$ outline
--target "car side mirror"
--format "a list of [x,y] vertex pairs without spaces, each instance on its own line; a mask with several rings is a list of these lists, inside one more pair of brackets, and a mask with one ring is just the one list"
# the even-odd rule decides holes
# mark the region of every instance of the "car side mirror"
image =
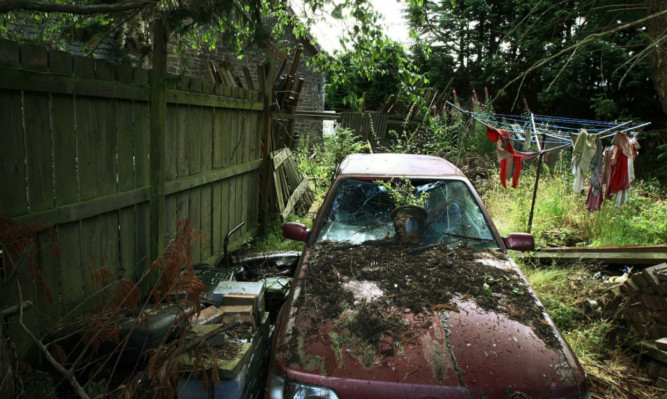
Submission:
[[506,248],[519,251],[530,251],[534,250],[534,238],[532,234],[524,233],[510,233],[508,236],[503,238]]
[[310,234],[310,230],[303,224],[299,223],[289,222],[283,224],[283,237],[293,240],[306,242],[308,239]]

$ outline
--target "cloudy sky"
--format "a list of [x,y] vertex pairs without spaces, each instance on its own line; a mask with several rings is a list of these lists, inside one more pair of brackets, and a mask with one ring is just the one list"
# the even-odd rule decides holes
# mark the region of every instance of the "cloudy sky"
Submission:
[[[385,27],[385,31],[389,37],[396,41],[407,44],[409,40],[409,29],[402,16],[402,9],[406,6],[404,2],[399,2],[396,0],[370,0],[377,11],[382,14]],[[319,23],[312,29],[312,33],[316,38],[320,46],[328,52],[332,54],[335,49],[340,50],[339,38],[345,30],[345,21],[330,18]]]

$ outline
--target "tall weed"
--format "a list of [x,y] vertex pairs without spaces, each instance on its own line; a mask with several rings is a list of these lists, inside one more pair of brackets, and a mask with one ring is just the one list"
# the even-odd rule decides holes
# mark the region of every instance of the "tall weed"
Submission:
[[335,135],[325,136],[321,142],[313,142],[308,139],[300,140],[295,150],[295,157],[299,165],[300,170],[314,182],[314,188],[316,200],[321,198],[327,191],[338,165],[345,156],[355,153],[368,152],[368,144],[361,141],[359,137],[355,136],[354,131],[338,126],[335,130]]
[[589,278],[590,273],[584,265],[579,264],[563,268],[551,267],[536,269],[531,266],[519,263],[521,269],[542,302],[551,317],[580,360],[584,362],[591,362],[609,354],[609,345],[608,338],[613,328],[612,322],[604,318],[599,314],[592,314],[584,309],[587,301],[599,295],[600,281]]
[[428,118],[426,123],[413,130],[404,130],[400,132],[389,131],[394,140],[390,146],[391,151],[401,153],[422,154],[439,156],[454,162],[464,158],[489,154],[493,152],[495,145],[488,140],[485,133],[486,129],[482,124],[468,118],[456,110],[444,112],[440,115]]

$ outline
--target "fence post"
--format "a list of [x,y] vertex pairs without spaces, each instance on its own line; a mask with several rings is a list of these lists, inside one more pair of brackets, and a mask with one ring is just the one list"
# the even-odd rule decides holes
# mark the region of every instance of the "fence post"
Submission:
[[261,219],[260,226],[260,231],[264,231],[269,218],[270,208],[269,198],[270,192],[270,185],[272,182],[271,162],[270,155],[272,148],[271,137],[272,116],[271,107],[272,85],[273,80],[271,64],[265,63],[257,66],[259,88],[262,92],[263,106],[262,132],[261,143],[261,155],[263,160],[261,176],[260,201],[260,215]]
[[166,125],[166,88],[164,78],[166,71],[166,54],[167,36],[162,17],[155,17],[153,45],[153,64],[151,74],[150,125],[150,193],[149,200],[150,222],[150,261],[157,259],[164,249],[165,235],[165,163],[166,151],[165,147]]

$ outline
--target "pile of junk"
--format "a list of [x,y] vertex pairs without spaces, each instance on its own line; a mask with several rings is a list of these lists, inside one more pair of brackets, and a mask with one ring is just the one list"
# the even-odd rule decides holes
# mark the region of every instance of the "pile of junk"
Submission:
[[[301,254],[295,251],[261,253],[239,256],[231,256],[227,250],[229,238],[241,225],[225,236],[223,260],[218,265],[200,264],[193,267],[194,273],[206,286],[206,292],[201,295],[199,309],[185,308],[175,300],[123,310],[113,324],[118,327],[115,340],[108,339],[95,349],[98,361],[78,368],[77,373],[81,381],[96,381],[99,388],[88,382],[84,388],[90,397],[115,391],[122,396],[124,390],[136,396],[194,398],[247,398],[258,397],[264,388],[272,327],[279,310],[288,295],[292,278]],[[100,331],[91,332],[90,321],[80,320],[57,329],[43,340],[51,347],[58,347],[63,354],[62,365],[73,363],[82,351],[88,351],[86,335]],[[168,382],[159,396],[150,392],[156,388],[154,381],[159,378]],[[100,368],[100,358],[104,364]]]

